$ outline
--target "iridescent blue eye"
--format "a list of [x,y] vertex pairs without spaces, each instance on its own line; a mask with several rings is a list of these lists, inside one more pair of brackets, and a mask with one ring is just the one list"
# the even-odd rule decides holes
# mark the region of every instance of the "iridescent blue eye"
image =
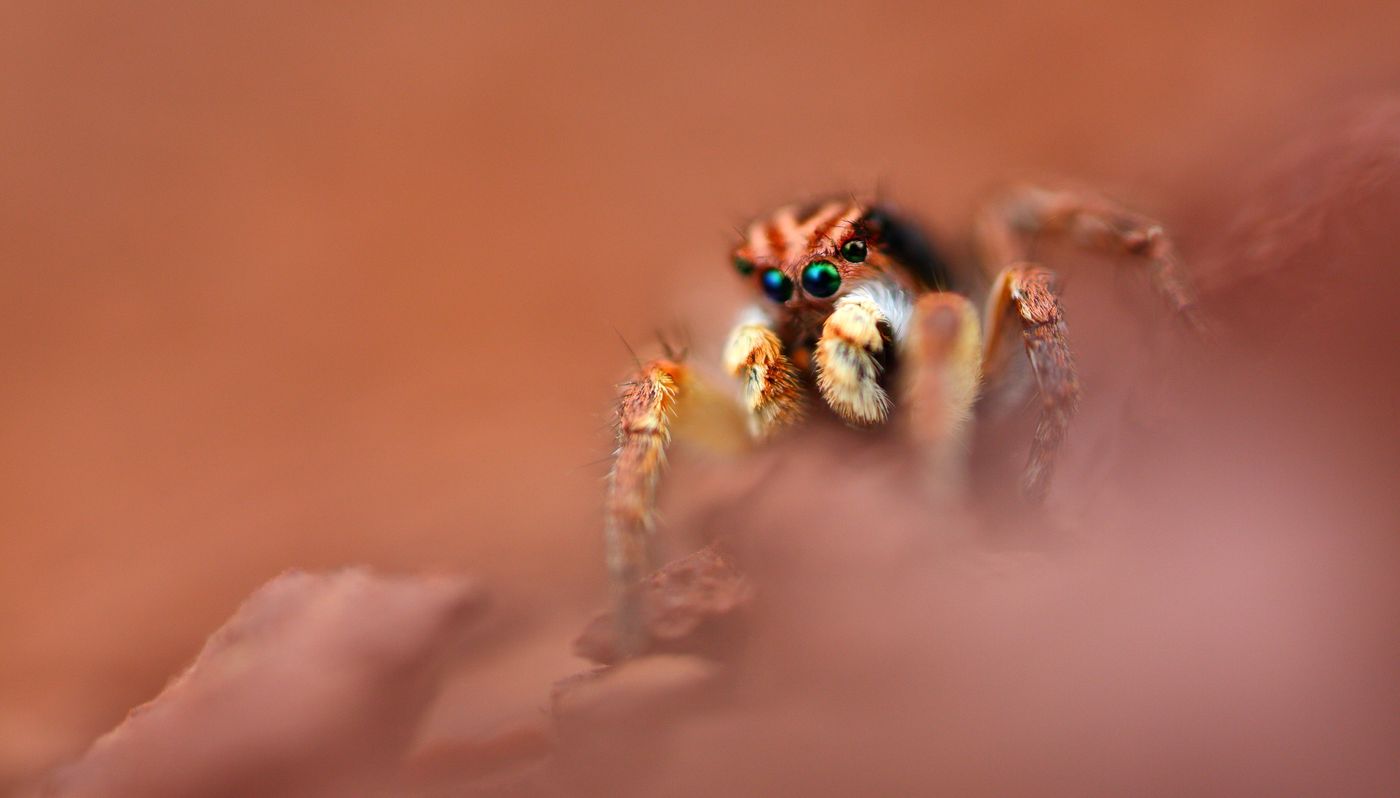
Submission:
[[794,288],[792,281],[778,269],[768,269],[762,273],[760,279],[763,290],[767,296],[775,302],[782,303],[791,298]]
[[817,261],[808,265],[804,270],[801,278],[804,291],[813,296],[821,298],[832,296],[840,288],[841,280],[839,272],[832,263],[825,261]]

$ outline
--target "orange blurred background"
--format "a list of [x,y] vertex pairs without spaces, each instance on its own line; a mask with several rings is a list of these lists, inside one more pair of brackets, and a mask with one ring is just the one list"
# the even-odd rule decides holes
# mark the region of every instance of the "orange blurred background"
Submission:
[[1106,188],[1175,225],[1189,258],[1195,219],[1179,198],[1239,167],[1241,154],[1283,143],[1307,109],[1394,86],[1400,75],[1400,5],[1385,2],[796,4],[219,3],[10,3],[0,9],[0,350],[5,378],[0,404],[0,786],[71,756],[161,686],[250,590],[285,568],[367,563],[391,570],[468,570],[525,605],[591,607],[603,596],[598,512],[609,400],[630,359],[617,334],[645,347],[657,327],[686,322],[704,358],[739,299],[724,256],[733,224],[778,202],[819,192],[880,188],[957,244],[975,201],[1004,178],[1062,176]]

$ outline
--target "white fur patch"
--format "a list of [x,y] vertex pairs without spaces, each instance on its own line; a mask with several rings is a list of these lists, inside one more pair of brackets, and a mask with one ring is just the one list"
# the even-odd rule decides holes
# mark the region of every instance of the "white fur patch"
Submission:
[[896,344],[904,344],[913,317],[914,309],[914,301],[912,296],[899,286],[884,280],[871,280],[855,287],[844,299],[864,299],[874,304],[890,327]]
[[742,308],[733,326],[738,327],[751,324],[771,328],[773,321],[769,310],[758,304],[751,304]]

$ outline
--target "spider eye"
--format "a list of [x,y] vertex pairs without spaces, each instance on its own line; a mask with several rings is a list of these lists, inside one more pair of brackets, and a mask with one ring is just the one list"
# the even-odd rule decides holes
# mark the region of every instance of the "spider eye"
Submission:
[[841,248],[841,254],[844,259],[851,263],[860,263],[866,260],[868,252],[866,241],[858,238],[847,241]]
[[738,256],[733,257],[733,265],[740,275],[747,276],[753,273],[754,269],[753,262]]
[[840,273],[832,263],[825,261],[818,261],[810,264],[804,269],[802,276],[802,284],[804,291],[811,295],[821,298],[832,296],[839,289],[841,282]]
[[764,293],[775,302],[782,303],[791,298],[794,288],[792,281],[778,269],[769,269],[763,272],[760,279]]

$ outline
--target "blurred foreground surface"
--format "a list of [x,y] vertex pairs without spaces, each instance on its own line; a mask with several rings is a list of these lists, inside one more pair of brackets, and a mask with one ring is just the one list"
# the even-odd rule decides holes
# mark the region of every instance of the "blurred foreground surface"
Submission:
[[[1034,10],[821,12],[797,19],[770,9],[735,27],[718,14],[441,6],[351,11],[12,7],[2,10],[0,159],[4,313],[4,535],[0,561],[0,789],[32,785],[156,693],[255,587],[289,567],[465,572],[482,577],[491,607],[450,613],[407,578],[404,603],[357,613],[288,612],[322,634],[290,637],[344,679],[329,687],[303,669],[237,708],[190,704],[172,687],[171,706],[67,770],[55,788],[149,795],[237,793],[228,768],[251,773],[260,794],[759,794],[781,792],[1396,794],[1400,729],[1396,391],[1400,113],[1381,89],[1400,77],[1395,6],[1254,4],[1126,10],[1047,4]],[[1049,173],[1103,186],[1168,222],[1222,327],[1214,347],[1180,346],[1134,281],[1061,260],[1087,397],[1051,507],[1035,519],[928,507],[888,442],[824,430],[731,468],[679,458],[666,533],[683,540],[725,531],[759,593],[745,634],[712,665],[660,659],[629,701],[602,690],[557,728],[546,723],[551,683],[586,667],[568,649],[602,595],[597,510],[606,402],[627,360],[611,327],[638,341],[674,317],[692,322],[702,357],[736,301],[724,270],[725,223],[803,192],[866,188],[879,178],[953,243],[978,193],[999,179]],[[309,724],[292,751],[227,743],[284,715],[292,699]],[[836,21],[863,59],[811,60]],[[256,675],[280,647],[275,634],[245,663]],[[140,789],[119,780],[136,762],[144,764]]]

